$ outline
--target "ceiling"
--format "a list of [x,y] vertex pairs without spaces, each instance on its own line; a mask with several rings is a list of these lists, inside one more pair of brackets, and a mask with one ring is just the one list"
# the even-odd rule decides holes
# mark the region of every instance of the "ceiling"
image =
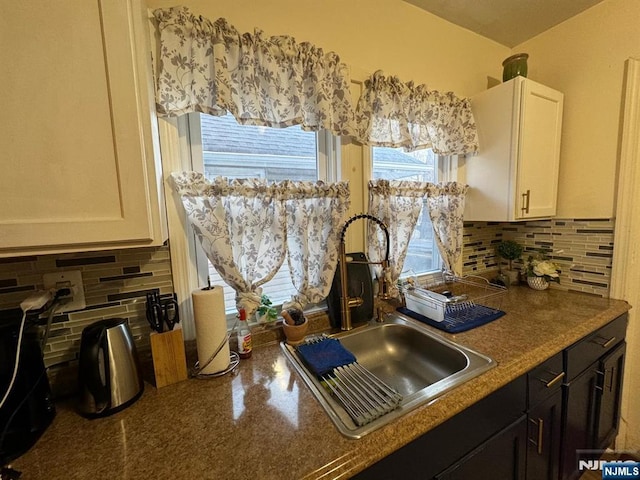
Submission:
[[513,47],[599,3],[604,0],[405,0],[405,1],[457,25],[465,28],[491,39],[508,47]]

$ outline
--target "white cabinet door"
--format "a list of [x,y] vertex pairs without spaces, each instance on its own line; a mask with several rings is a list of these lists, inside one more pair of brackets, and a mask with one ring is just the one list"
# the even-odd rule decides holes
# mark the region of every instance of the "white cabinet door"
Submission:
[[537,218],[548,218],[556,215],[556,208],[563,101],[563,94],[525,78],[516,78],[485,91],[472,98],[472,107],[478,129],[479,151],[477,155],[466,159],[465,164],[466,183],[471,187],[466,200],[465,221],[513,221]]
[[2,173],[0,177],[0,256],[138,245],[153,245],[163,241],[158,203],[154,149],[151,137],[152,119],[145,63],[149,57],[140,5],[136,1],[118,0],[57,0],[3,2],[0,8],[0,57],[3,67],[0,84],[3,95],[3,113],[0,126],[0,150],[2,157]]
[[521,108],[516,197],[522,202],[516,209],[516,218],[537,218],[555,216],[556,206],[559,165],[560,139],[562,118],[563,95],[552,89],[531,81],[523,82]]

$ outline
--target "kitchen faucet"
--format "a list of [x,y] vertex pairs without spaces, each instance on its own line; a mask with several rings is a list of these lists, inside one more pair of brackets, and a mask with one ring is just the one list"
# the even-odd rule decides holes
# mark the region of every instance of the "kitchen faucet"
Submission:
[[366,219],[371,220],[377,223],[385,234],[386,242],[386,251],[384,260],[378,262],[366,261],[352,261],[349,263],[360,264],[368,264],[381,265],[382,269],[382,273],[378,279],[378,298],[386,300],[392,298],[388,276],[389,274],[389,252],[390,246],[388,229],[384,222],[374,216],[367,214],[358,214],[349,218],[345,223],[340,234],[340,257],[339,261],[341,289],[340,301],[341,305],[341,330],[350,330],[353,328],[351,318],[351,308],[361,306],[364,302],[362,296],[350,297],[348,290],[347,260],[345,239],[345,235],[348,228],[353,222],[359,219]]

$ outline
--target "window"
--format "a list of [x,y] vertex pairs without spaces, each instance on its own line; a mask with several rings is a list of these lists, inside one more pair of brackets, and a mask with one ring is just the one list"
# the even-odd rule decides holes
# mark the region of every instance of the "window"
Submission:
[[[437,182],[441,180],[441,173],[439,169],[439,157],[429,149],[407,152],[400,148],[372,147],[372,174],[374,179],[405,180],[428,182]],[[440,270],[442,263],[433,236],[433,229],[426,204],[420,216],[409,244],[407,255],[403,267],[403,276],[412,273],[419,275]]]
[[[291,180],[300,181],[331,180],[333,170],[326,153],[333,144],[331,135],[304,131],[297,126],[280,129],[256,126],[240,125],[232,115],[218,116],[199,114],[190,114],[189,119],[189,130],[192,160],[195,170],[203,171],[208,178],[223,176],[230,178],[259,178],[271,181]],[[268,295],[274,304],[280,304],[289,299],[296,292],[291,280],[286,259],[282,267],[270,282],[263,286],[263,293]],[[199,262],[206,263],[207,272],[213,284],[224,285],[226,312],[230,314],[235,313],[235,291],[225,283],[204,255],[199,255]]]

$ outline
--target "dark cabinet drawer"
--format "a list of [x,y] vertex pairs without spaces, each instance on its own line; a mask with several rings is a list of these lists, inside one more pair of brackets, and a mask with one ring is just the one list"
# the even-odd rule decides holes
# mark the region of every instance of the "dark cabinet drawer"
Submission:
[[528,384],[528,407],[530,408],[550,396],[555,392],[560,390],[562,384],[565,377],[563,369],[563,353],[560,352],[555,355],[532,370],[527,374]]
[[611,350],[624,339],[628,320],[628,315],[624,314],[595,332],[585,337],[570,347],[565,350],[565,362],[567,381],[572,380],[598,359]]

